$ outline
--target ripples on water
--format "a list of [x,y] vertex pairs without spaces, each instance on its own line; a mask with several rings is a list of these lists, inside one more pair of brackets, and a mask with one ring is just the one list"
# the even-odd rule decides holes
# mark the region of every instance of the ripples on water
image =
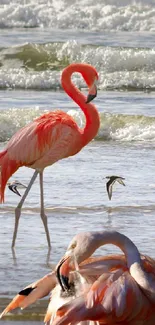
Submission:
[[[84,126],[84,117],[73,102],[61,91],[60,78],[62,68],[71,62],[87,62],[94,65],[99,73],[98,96],[95,103],[100,112],[101,126],[96,139],[74,157],[61,161],[45,170],[44,180],[45,190],[45,204],[53,249],[48,253],[46,240],[39,214],[39,183],[36,181],[24,205],[20,223],[15,253],[10,249],[14,222],[14,209],[20,199],[6,188],[6,201],[0,208],[0,310],[7,304],[9,298],[28,284],[50,272],[63,254],[71,239],[77,232],[88,230],[115,229],[122,232],[131,238],[142,253],[155,257],[154,244],[155,240],[154,229],[155,201],[154,159],[155,121],[155,64],[154,35],[154,1],[141,0],[137,3],[127,0],[123,1],[108,0],[102,1],[85,1],[73,3],[66,1],[50,1],[46,2],[32,0],[28,2],[2,0],[0,7],[0,122],[0,150],[4,147],[5,143],[17,130],[44,112],[58,107],[72,115],[80,126]],[[116,183],[113,192],[112,201],[108,201],[105,185],[105,176],[114,174],[125,177],[126,188]],[[43,300],[24,312],[25,319],[42,319],[48,302]],[[27,168],[21,168],[12,178],[28,184],[33,171]],[[97,253],[108,254],[119,250],[109,245],[99,249]],[[86,93],[85,84],[79,75],[74,75],[73,81]],[[19,310],[18,319],[23,316]]]
[[[3,266],[1,270],[0,282],[1,292],[6,296],[11,295],[16,292],[16,288],[20,289],[27,284],[49,272],[51,266],[56,264],[64,252],[71,238],[78,232],[87,230],[108,229],[112,228],[122,232],[131,238],[137,245],[141,252],[154,256],[154,249],[152,243],[154,240],[154,217],[155,207],[154,200],[155,186],[152,181],[152,171],[154,167],[154,159],[152,153],[152,149],[137,144],[134,146],[130,144],[99,143],[93,142],[76,156],[59,162],[53,166],[46,169],[44,178],[45,190],[45,203],[52,244],[52,250],[48,261],[46,240],[43,227],[39,214],[39,185],[37,180],[30,193],[27,199],[23,209],[16,246],[16,264],[14,262],[10,247],[14,222],[14,208],[20,199],[8,190],[6,190],[6,203],[0,207],[0,223],[4,225],[0,230],[0,239],[1,237],[0,250],[1,262]],[[102,179],[109,174],[116,174],[124,176],[126,187],[123,187],[119,184],[114,187],[112,202],[108,201],[105,185],[105,179]],[[28,183],[32,170],[25,168],[21,168],[16,174],[16,179],[22,180],[24,184]],[[112,247],[98,249],[98,253],[104,253],[116,251],[118,250]],[[7,271],[7,281],[4,288],[4,280],[6,276]],[[149,160],[149,169],[147,163]]]

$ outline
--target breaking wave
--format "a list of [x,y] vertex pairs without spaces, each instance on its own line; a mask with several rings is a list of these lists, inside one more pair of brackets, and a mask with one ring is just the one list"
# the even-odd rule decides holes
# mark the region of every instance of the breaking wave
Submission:
[[2,0],[0,8],[0,28],[15,28],[28,27],[32,28],[37,27],[47,27],[63,29],[71,29],[103,31],[147,31],[155,31],[155,12],[154,1],[148,0],[147,1],[143,0],[136,1],[124,0],[99,0],[95,3],[94,0],[81,0],[77,1],[63,0],[50,0],[46,1],[38,0],[39,1],[33,0],[26,1],[18,0]]
[[[155,48],[137,48],[117,47],[82,45],[75,41],[69,41],[64,43],[54,42],[55,43],[37,44],[25,44],[21,46],[17,46],[0,49],[0,88],[3,89],[7,88],[26,89],[35,89],[44,90],[61,88],[60,79],[62,69],[70,63],[75,62],[86,62],[91,64],[96,67],[100,77],[98,88],[104,90],[102,89],[136,90],[155,90]],[[84,82],[78,74],[74,74],[73,79],[78,87],[85,87]]]
[[[101,123],[99,132],[95,139],[101,141],[111,141],[109,140],[118,141],[124,141],[128,142],[133,141],[155,141],[155,117],[146,116],[142,115],[128,115],[118,114],[104,113],[100,112],[100,121]],[[10,139],[11,136],[19,129],[25,125],[30,122],[35,118],[47,111],[41,110],[37,107],[29,109],[15,109],[1,110],[0,119],[0,142],[4,142]],[[76,121],[80,127],[84,127],[85,120],[83,113],[76,110],[67,111]]]

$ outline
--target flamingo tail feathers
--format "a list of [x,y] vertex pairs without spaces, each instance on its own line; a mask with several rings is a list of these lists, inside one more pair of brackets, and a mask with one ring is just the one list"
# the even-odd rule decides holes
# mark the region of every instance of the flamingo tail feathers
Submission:
[[16,160],[11,160],[8,155],[7,150],[3,150],[5,151],[0,152],[0,203],[3,203],[4,201],[4,193],[6,185],[8,180],[16,171],[20,166],[19,162],[14,161]]

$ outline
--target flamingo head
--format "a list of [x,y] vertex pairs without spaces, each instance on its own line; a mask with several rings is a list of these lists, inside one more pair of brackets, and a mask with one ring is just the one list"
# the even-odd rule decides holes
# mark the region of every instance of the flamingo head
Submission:
[[81,233],[75,236],[72,240],[63,258],[61,259],[56,268],[56,272],[58,281],[63,291],[68,291],[70,288],[69,279],[69,275],[71,271],[78,271],[79,267],[78,266],[81,262],[85,260],[94,253],[94,252],[98,247],[98,245],[96,239],[95,233],[91,232],[84,232],[86,233]]
[[97,79],[95,79],[93,83],[89,89],[89,92],[87,97],[86,104],[90,103],[97,95],[97,89],[96,82],[97,84]]
[[97,72],[95,68],[92,66],[87,65],[87,69],[84,70],[83,73],[82,73],[85,80],[89,88],[89,91],[86,101],[87,104],[91,102],[97,95],[97,82],[99,77]]

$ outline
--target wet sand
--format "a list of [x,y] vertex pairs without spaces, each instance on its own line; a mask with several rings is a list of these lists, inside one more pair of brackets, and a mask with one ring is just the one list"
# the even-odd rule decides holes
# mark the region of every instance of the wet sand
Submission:
[[[49,301],[47,298],[36,302],[37,303],[33,304],[29,307],[24,310],[20,310],[19,308],[16,310],[12,312],[7,314],[0,322],[1,325],[4,323],[5,325],[10,323],[12,324],[17,321],[18,321],[18,325],[22,324],[24,321],[24,324],[33,321],[33,324],[38,324],[43,323],[44,318]],[[11,299],[5,298],[0,298],[0,313],[3,311],[6,306],[10,303]]]

